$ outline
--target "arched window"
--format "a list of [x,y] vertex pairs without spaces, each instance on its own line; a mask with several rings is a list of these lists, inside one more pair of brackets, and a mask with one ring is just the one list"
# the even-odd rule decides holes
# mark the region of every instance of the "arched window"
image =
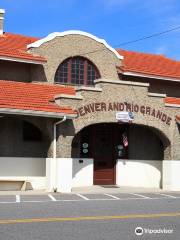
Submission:
[[94,85],[94,80],[99,78],[100,76],[98,71],[95,65],[85,58],[81,57],[73,57],[67,59],[61,64],[59,66],[56,72],[55,77],[55,82],[58,83],[66,84],[81,85],[89,86],[90,85]]

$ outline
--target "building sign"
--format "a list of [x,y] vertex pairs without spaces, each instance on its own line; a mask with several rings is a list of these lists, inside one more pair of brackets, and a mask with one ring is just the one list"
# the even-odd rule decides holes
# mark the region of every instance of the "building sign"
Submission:
[[132,112],[122,111],[118,112],[116,112],[116,119],[121,122],[127,122],[125,123],[129,122],[132,122],[134,120],[134,116]]
[[86,115],[87,114],[91,114],[97,112],[106,112],[117,111],[115,112],[121,111],[119,112],[123,111],[137,113],[141,113],[141,114],[150,116],[158,119],[164,123],[165,123],[168,125],[170,125],[172,120],[172,118],[160,110],[154,108],[150,106],[141,105],[132,103],[124,102],[111,102],[107,103],[103,102],[93,102],[95,103],[90,103],[81,107],[80,107],[76,110],[77,114],[77,117],[81,117]]

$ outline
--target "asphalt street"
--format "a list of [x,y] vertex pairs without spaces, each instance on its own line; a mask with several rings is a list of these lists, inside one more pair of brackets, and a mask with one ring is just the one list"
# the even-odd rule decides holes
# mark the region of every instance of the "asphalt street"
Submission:
[[[84,240],[112,240],[158,239],[167,240],[171,239],[180,240],[180,193],[176,192],[170,193],[134,193],[100,194],[55,194],[33,195],[16,195],[0,196],[0,240],[73,240],[77,239]],[[143,235],[136,235],[134,230],[138,227],[142,227],[137,233]]]

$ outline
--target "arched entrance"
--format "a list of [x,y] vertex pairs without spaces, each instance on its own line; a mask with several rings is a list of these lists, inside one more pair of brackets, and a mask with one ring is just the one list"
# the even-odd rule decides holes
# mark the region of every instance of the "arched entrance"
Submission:
[[49,139],[40,126],[44,126],[44,120],[39,118],[35,118],[15,116],[1,116],[0,121],[0,132],[1,136],[0,143],[0,190],[19,190],[23,188],[32,189],[46,189],[46,160],[48,153],[49,147],[51,143]]
[[[152,128],[142,125],[129,124],[109,123],[100,123],[96,124],[90,125],[83,129],[77,134],[73,140],[72,147],[72,158],[94,158],[94,166],[93,181],[95,185],[112,185],[117,184],[117,162],[123,160],[132,160],[133,164],[137,162],[143,164],[145,160],[151,165],[155,166],[156,169],[159,174],[158,183],[160,187],[162,168],[162,161],[164,158],[164,142],[160,133],[157,129]],[[118,169],[118,175],[121,174],[121,169]],[[128,176],[125,177],[128,179]]]

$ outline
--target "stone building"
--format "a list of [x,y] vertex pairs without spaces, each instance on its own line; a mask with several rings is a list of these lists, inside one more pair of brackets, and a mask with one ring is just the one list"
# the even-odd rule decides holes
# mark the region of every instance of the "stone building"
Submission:
[[70,31],[53,33],[42,39],[4,32],[3,26],[4,16],[4,10],[0,10],[0,153],[0,189],[6,189],[27,188],[53,190],[64,192],[70,192],[73,187],[100,185],[110,185],[159,188],[175,190],[180,190],[180,180],[179,176],[180,168],[180,62],[168,58],[162,55],[151,54],[115,49],[108,45],[105,40],[100,39],[88,33],[77,31]]

